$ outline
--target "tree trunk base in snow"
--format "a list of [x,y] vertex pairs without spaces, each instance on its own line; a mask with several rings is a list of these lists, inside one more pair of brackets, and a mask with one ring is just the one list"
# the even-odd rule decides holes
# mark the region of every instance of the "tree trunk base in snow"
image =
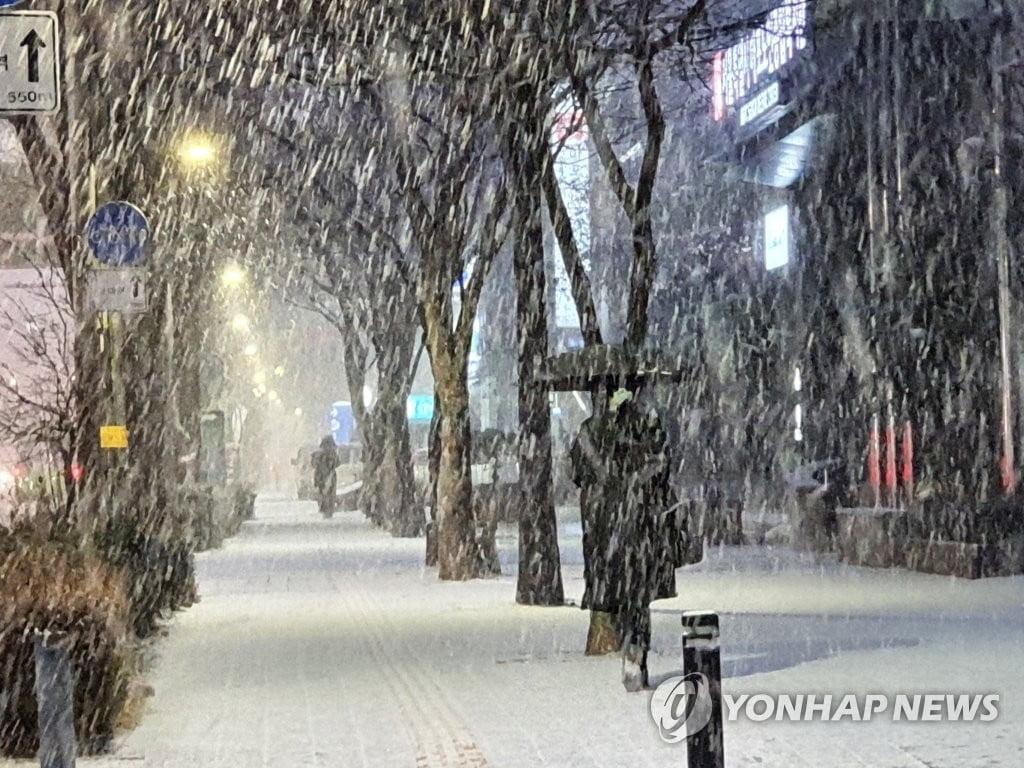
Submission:
[[501,576],[501,567],[496,545],[496,523],[491,522],[484,525],[480,530],[477,537],[477,544],[479,576]]
[[398,538],[417,538],[423,536],[425,528],[423,524],[414,520],[404,519],[396,522],[390,531],[392,536]]
[[436,567],[438,564],[438,544],[436,526],[436,521],[430,521],[426,527],[426,540],[425,563],[426,567]]
[[621,647],[616,617],[614,614],[600,611],[591,611],[585,654],[590,655],[603,655],[619,652]]

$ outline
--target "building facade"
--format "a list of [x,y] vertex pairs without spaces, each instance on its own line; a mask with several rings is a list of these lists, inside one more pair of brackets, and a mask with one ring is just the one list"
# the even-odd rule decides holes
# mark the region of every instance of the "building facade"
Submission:
[[1020,356],[1016,340],[1019,275],[1011,256],[1020,240],[1022,215],[1019,129],[1012,100],[1016,86],[1008,73],[1018,20],[994,3],[807,3],[782,3],[762,28],[716,55],[712,68],[712,114],[727,145],[731,179],[753,191],[759,203],[734,226],[746,232],[763,274],[748,284],[747,300],[758,304],[771,376],[762,383],[767,397],[786,406],[781,457],[790,462],[840,458],[853,482],[873,486],[877,502],[902,505],[916,493],[982,500],[1013,486],[1020,415]]

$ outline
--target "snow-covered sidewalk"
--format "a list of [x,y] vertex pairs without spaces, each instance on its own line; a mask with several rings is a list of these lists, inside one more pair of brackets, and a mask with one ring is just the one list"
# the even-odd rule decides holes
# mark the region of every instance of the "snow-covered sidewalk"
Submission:
[[[372,528],[353,512],[322,521],[313,504],[261,498],[255,519],[221,550],[199,556],[201,603],[174,618],[150,682],[155,690],[138,729],[121,739],[113,756],[78,761],[97,768],[129,764],[178,768],[348,766],[594,767],[684,766],[686,747],[662,743],[648,713],[649,693],[626,694],[619,682],[619,659],[582,656],[588,616],[577,608],[529,608],[514,605],[515,530],[503,528],[500,543],[506,577],[466,583],[441,583],[422,563],[423,540],[395,540]],[[995,723],[725,723],[728,766],[872,766],[898,768],[1024,766],[1024,579],[969,582],[916,574],[849,568],[782,550],[728,548],[709,552],[704,563],[679,570],[679,599],[655,603],[652,675],[659,678],[680,669],[679,612],[684,607],[720,610],[726,693],[1000,693],[1000,717]],[[579,527],[568,511],[559,526],[567,597],[583,593]]]

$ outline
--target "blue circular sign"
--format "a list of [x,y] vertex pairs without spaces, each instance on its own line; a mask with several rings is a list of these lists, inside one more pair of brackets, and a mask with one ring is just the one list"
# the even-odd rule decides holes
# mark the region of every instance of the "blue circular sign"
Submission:
[[146,216],[135,206],[126,202],[111,202],[100,207],[89,221],[86,234],[89,247],[98,261],[108,266],[132,266],[141,264],[145,259],[150,230]]
[[0,0],[0,7],[7,7],[15,5],[23,1],[21,0]]

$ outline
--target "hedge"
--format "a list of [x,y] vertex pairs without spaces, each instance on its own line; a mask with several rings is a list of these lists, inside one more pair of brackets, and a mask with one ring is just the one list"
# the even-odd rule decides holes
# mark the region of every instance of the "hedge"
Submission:
[[0,529],[0,716],[0,754],[16,757],[33,757],[38,749],[37,712],[33,645],[34,633],[48,630],[66,634],[76,678],[75,697],[76,728],[81,754],[99,753],[109,745],[118,718],[125,704],[132,668],[129,598],[120,574],[95,556],[78,551],[67,543],[41,540],[33,535]]

